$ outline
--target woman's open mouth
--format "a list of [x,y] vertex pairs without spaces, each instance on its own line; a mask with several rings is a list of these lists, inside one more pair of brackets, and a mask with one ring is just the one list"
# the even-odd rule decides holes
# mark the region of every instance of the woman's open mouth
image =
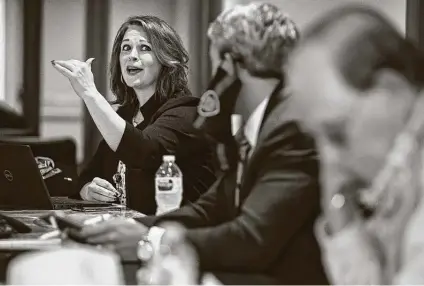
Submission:
[[129,66],[126,68],[127,73],[132,76],[137,74],[142,71],[144,70],[141,68]]

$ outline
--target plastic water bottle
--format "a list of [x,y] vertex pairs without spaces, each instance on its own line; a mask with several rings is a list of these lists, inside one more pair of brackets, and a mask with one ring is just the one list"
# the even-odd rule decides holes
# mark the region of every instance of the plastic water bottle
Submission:
[[171,155],[164,155],[163,158],[163,162],[156,173],[155,182],[155,196],[157,207],[156,215],[171,211],[179,208],[182,201],[183,195],[183,181],[182,183],[183,176],[181,171],[175,162],[175,156]]

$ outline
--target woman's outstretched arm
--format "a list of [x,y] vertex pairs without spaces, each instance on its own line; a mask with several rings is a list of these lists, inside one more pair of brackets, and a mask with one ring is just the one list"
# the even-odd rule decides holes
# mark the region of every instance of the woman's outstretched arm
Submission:
[[125,120],[118,115],[109,103],[98,91],[95,85],[93,75],[91,69],[91,63],[95,59],[91,58],[84,62],[76,60],[58,61],[52,61],[53,67],[68,78],[75,92],[84,102],[92,118],[104,139],[112,151],[116,151],[119,145],[125,130],[126,124]]

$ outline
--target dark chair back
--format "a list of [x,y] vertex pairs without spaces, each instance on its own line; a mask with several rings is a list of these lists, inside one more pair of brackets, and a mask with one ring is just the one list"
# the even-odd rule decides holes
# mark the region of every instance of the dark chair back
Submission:
[[16,144],[23,145],[29,145],[35,157],[46,157],[51,159],[54,161],[55,167],[60,169],[61,173],[45,179],[46,185],[51,196],[69,196],[76,193],[77,172],[76,153],[76,145],[74,140],[70,138],[44,139],[37,137],[5,137],[0,136],[0,143]]
[[26,127],[26,125],[25,118],[4,102],[0,102],[0,128],[22,128]]

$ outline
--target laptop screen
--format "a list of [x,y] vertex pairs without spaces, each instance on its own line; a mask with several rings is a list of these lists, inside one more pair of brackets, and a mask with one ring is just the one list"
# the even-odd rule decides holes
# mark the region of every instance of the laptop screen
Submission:
[[0,144],[0,199],[2,208],[10,207],[16,209],[52,209],[52,205],[49,194],[30,147],[26,145],[6,144]]

